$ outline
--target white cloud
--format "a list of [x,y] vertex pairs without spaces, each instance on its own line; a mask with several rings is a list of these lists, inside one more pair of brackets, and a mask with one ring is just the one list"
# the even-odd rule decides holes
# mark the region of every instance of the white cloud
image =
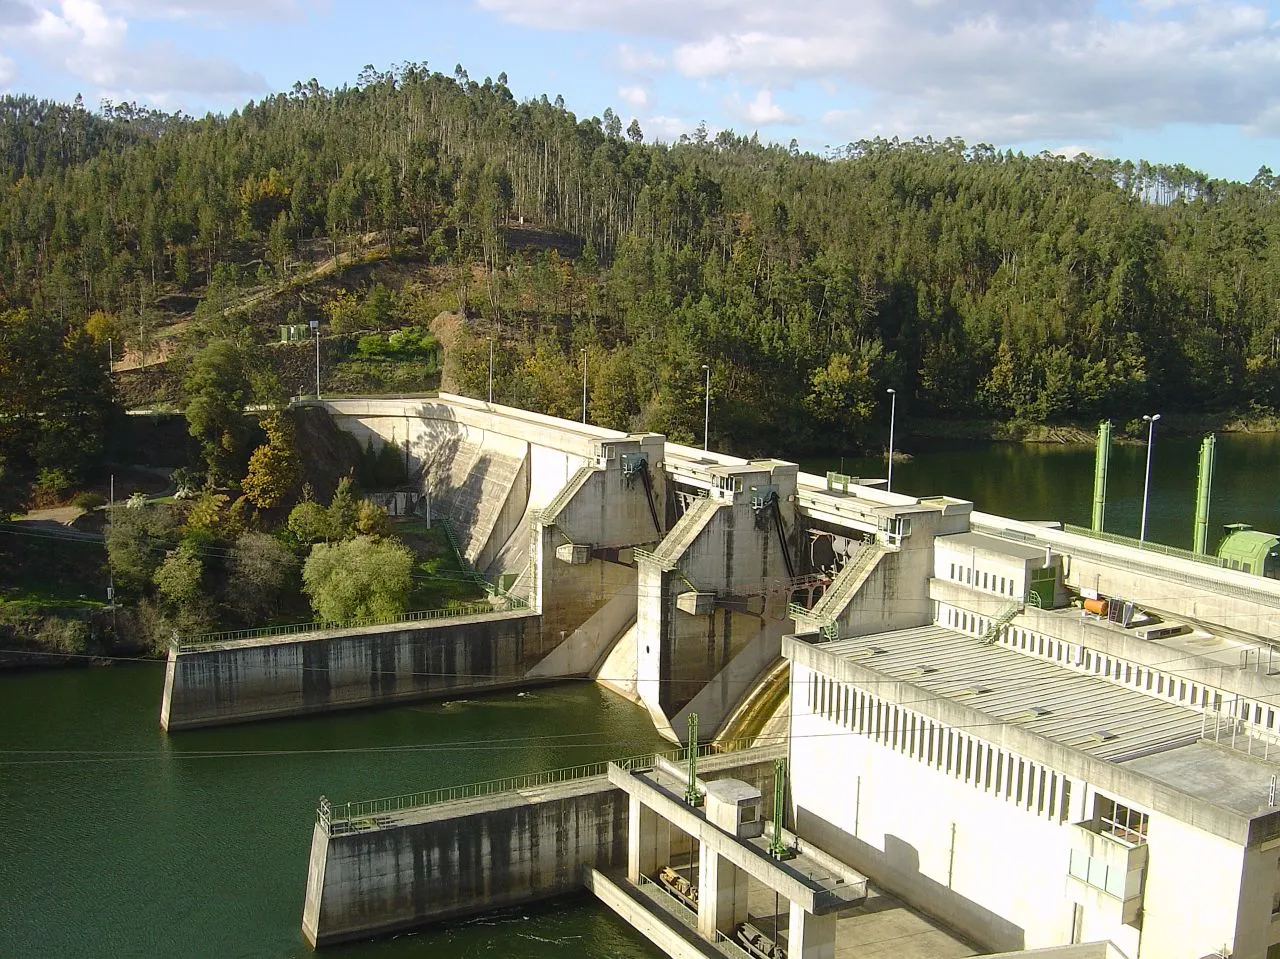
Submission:
[[638,109],[644,108],[649,102],[649,94],[645,87],[638,85],[620,87],[617,92],[620,99],[632,107]]
[[6,17],[0,6],[0,42],[38,58],[52,66],[111,93],[113,100],[140,97],[158,103],[174,103],[187,93],[209,98],[258,93],[268,88],[262,74],[248,71],[225,59],[200,57],[166,42],[140,46],[129,43],[127,19],[112,12],[100,0],[63,0],[33,8],[33,17],[25,20]]
[[631,73],[645,73],[664,68],[667,64],[666,59],[651,50],[637,49],[628,44],[619,44],[618,49],[618,65],[625,71]]
[[754,99],[744,105],[736,95],[730,97],[728,105],[731,112],[741,117],[753,125],[762,126],[798,122],[796,117],[789,114],[778,104],[773,99],[771,91],[767,89],[760,89]]
[[647,48],[687,77],[757,88],[786,88],[805,81],[834,83],[862,109],[861,127],[851,135],[937,133],[998,142],[1037,140],[1104,140],[1124,129],[1155,130],[1170,124],[1224,124],[1259,133],[1280,133],[1280,27],[1263,0],[1118,0],[1118,12],[1094,0],[811,0],[804,4],[767,0],[475,0],[480,6],[514,22],[546,29],[601,30],[644,39]]
[[657,140],[667,142],[675,141],[683,134],[691,134],[696,125],[683,118],[658,115],[649,117],[640,121],[643,132],[648,140]]
[[[1093,146],[1073,144],[1050,148],[1050,152],[1058,156],[1068,159],[1073,159],[1077,156],[1083,154],[1090,157],[1099,158],[1109,158],[1113,156],[1113,152]],[[1164,0],[1165,3],[1171,0]]]
[[110,0],[112,7],[128,14],[149,19],[177,20],[204,17],[220,20],[227,19],[239,19],[276,21],[281,20],[296,20],[304,14],[304,4],[298,0]]
[[17,66],[13,60],[6,56],[0,55],[0,89],[7,89],[18,73]]

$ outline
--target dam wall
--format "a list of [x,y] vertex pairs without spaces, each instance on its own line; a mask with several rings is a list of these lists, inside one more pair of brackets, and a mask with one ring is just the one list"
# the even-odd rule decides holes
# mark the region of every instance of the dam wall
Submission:
[[160,721],[167,731],[391,704],[441,695],[527,685],[526,672],[545,656],[538,615],[527,611],[486,613],[421,622],[239,640],[169,650]]
[[[343,807],[323,808],[313,831],[302,931],[312,946],[323,946],[572,893],[583,888],[586,869],[624,870],[627,865],[629,800],[603,773],[567,782],[529,787],[415,808],[378,811],[379,804],[352,804],[357,816],[334,819]],[[702,781],[732,776],[757,786],[766,795],[772,795],[775,758],[784,755],[781,748],[706,756],[698,766]]]

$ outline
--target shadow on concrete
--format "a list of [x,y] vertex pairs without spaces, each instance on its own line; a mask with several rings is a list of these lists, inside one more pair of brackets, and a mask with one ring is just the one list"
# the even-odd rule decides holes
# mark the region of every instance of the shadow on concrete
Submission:
[[913,845],[894,835],[885,836],[883,850],[849,834],[803,807],[797,806],[796,833],[863,873],[875,883],[916,910],[991,951],[1013,951],[1025,949],[1025,930],[921,872],[919,852]]

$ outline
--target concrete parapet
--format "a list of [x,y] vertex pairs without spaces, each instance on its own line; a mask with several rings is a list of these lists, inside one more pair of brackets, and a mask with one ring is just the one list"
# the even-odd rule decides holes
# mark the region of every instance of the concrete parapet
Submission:
[[[319,946],[421,926],[429,923],[561,895],[583,888],[585,870],[624,871],[628,860],[628,797],[602,774],[566,783],[506,792],[398,812],[392,821],[370,821],[366,828],[332,831],[320,820],[313,831],[302,925],[307,942]],[[706,756],[699,767],[704,780],[732,776],[769,792],[780,748]]]
[[548,651],[541,648],[538,615],[526,612],[498,612],[416,624],[356,628],[325,633],[235,641],[192,651],[171,650],[167,666],[160,724],[168,731],[401,702],[466,690],[497,689],[527,682],[524,674]]
[[304,936],[316,947],[569,893],[582,888],[582,867],[625,868],[628,801],[601,776],[580,783],[446,804],[428,809],[418,821],[395,828],[329,836],[319,822],[314,829],[303,921]]

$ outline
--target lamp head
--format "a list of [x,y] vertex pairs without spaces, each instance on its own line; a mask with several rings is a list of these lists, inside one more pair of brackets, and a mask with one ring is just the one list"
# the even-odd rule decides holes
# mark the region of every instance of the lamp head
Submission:
[[886,391],[887,394],[891,394],[892,395],[896,394],[896,390],[892,388],[888,388]]

